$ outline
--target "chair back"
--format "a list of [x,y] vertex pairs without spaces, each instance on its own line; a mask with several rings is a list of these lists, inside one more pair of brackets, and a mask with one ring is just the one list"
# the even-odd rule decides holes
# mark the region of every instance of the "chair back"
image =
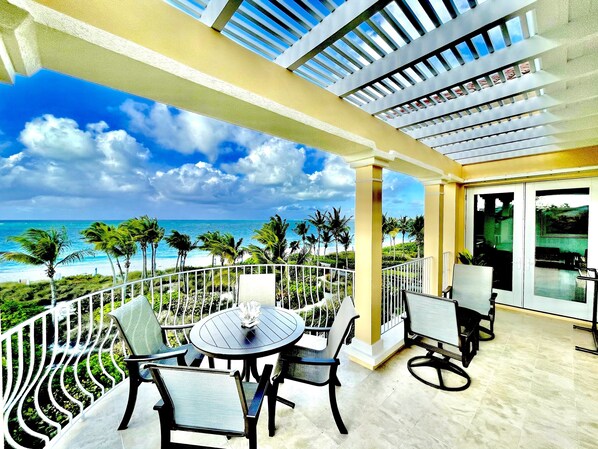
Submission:
[[493,279],[493,267],[473,265],[455,264],[453,270],[453,278],[451,298],[457,301],[460,307],[464,307],[477,312],[484,316],[488,315],[491,307],[491,302]]
[[359,316],[355,308],[351,297],[348,296],[344,298],[338,311],[328,335],[327,345],[324,351],[324,356],[328,358],[337,358],[340,349],[348,334],[353,323]]
[[168,366],[160,364],[149,364],[149,368],[166,407],[172,410],[174,426],[191,428],[212,433],[235,434],[246,434],[246,425],[247,405],[239,373],[227,371],[179,366]]
[[109,313],[116,323],[121,335],[131,354],[136,355],[143,355],[156,354],[162,352],[168,348],[164,342],[162,330],[160,325],[149,302],[145,296],[140,295]]
[[241,274],[238,279],[237,283],[238,303],[252,301],[256,301],[263,305],[275,306],[276,290],[276,282],[274,273],[267,274]]
[[430,338],[437,341],[460,347],[459,329],[457,317],[457,303],[455,300],[409,291],[403,291],[403,296],[407,313],[407,318],[405,323],[407,333]]

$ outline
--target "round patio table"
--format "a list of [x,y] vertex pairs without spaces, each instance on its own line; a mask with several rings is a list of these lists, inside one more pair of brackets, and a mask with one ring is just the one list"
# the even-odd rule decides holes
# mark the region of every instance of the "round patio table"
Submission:
[[190,333],[190,341],[199,351],[211,357],[218,358],[244,360],[244,376],[248,381],[250,373],[258,380],[259,376],[255,359],[279,352],[284,348],[297,342],[303,334],[305,327],[303,319],[296,313],[290,310],[271,306],[262,306],[258,326],[248,329],[242,327],[238,307],[228,309],[209,315],[198,322],[192,329]]

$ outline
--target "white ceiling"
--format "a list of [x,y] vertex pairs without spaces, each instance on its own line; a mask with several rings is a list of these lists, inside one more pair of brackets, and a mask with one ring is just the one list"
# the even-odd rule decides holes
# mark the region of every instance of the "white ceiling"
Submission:
[[598,144],[598,0],[398,0],[392,1],[344,0],[165,0],[236,42],[364,110],[461,164],[468,164],[549,152]]

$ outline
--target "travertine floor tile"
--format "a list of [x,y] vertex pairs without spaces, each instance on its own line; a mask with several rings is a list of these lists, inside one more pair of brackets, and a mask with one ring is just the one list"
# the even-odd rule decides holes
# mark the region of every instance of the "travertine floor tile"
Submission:
[[[354,449],[477,449],[482,448],[519,449],[540,448],[595,449],[598,445],[598,357],[573,350],[575,345],[592,347],[591,334],[574,330],[569,321],[499,307],[496,323],[496,339],[481,343],[480,350],[466,370],[472,378],[471,388],[462,392],[442,392],[424,385],[409,374],[406,366],[408,358],[425,353],[421,348],[405,348],[374,372],[352,363],[342,354],[339,376],[342,386],[337,388],[338,405],[350,434],[339,435],[330,410],[327,388],[310,386],[288,381],[280,387],[280,395],[296,402],[295,410],[278,403],[276,413],[277,433],[270,439],[267,428],[268,408],[263,407],[258,429],[258,447],[294,449]],[[124,410],[128,389],[126,382],[104,398],[70,429],[55,448],[106,449],[159,448],[159,420],[153,406],[160,396],[152,384],[142,385],[137,405],[128,430],[116,431]],[[184,440],[230,449],[247,448],[247,439],[183,435]],[[276,363],[274,355],[259,363]]]

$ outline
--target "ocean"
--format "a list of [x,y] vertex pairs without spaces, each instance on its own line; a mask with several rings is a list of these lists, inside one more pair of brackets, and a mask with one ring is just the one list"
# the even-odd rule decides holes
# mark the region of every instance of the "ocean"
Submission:
[[[232,234],[236,239],[243,238],[243,246],[257,242],[252,239],[254,232],[262,226],[267,220],[159,220],[159,225],[166,229],[165,235],[169,235],[172,230],[187,234],[194,240],[200,235],[209,231],[218,231]],[[9,236],[19,235],[29,228],[34,228],[47,230],[51,228],[66,228],[73,245],[70,250],[91,249],[91,245],[84,242],[81,236],[81,231],[89,226],[94,220],[88,221],[70,220],[48,221],[5,220],[0,222],[0,251],[19,251],[19,246],[7,240]],[[97,251],[95,256],[87,257],[81,262],[65,266],[60,266],[57,271],[57,276],[86,273],[112,275],[106,254]],[[44,268],[40,266],[36,267],[10,262],[0,261],[0,282],[36,280],[45,278]],[[174,267],[178,252],[163,241],[158,245],[157,256],[157,268],[162,269]],[[187,266],[204,266],[210,264],[211,258],[206,251],[194,250],[188,254]],[[287,220],[289,227],[286,238],[291,241],[300,239],[292,230],[300,220]],[[141,270],[141,253],[139,250],[132,260],[131,271]],[[114,220],[104,220],[106,224],[118,225],[122,221]],[[310,231],[315,234],[315,228],[311,226]]]

